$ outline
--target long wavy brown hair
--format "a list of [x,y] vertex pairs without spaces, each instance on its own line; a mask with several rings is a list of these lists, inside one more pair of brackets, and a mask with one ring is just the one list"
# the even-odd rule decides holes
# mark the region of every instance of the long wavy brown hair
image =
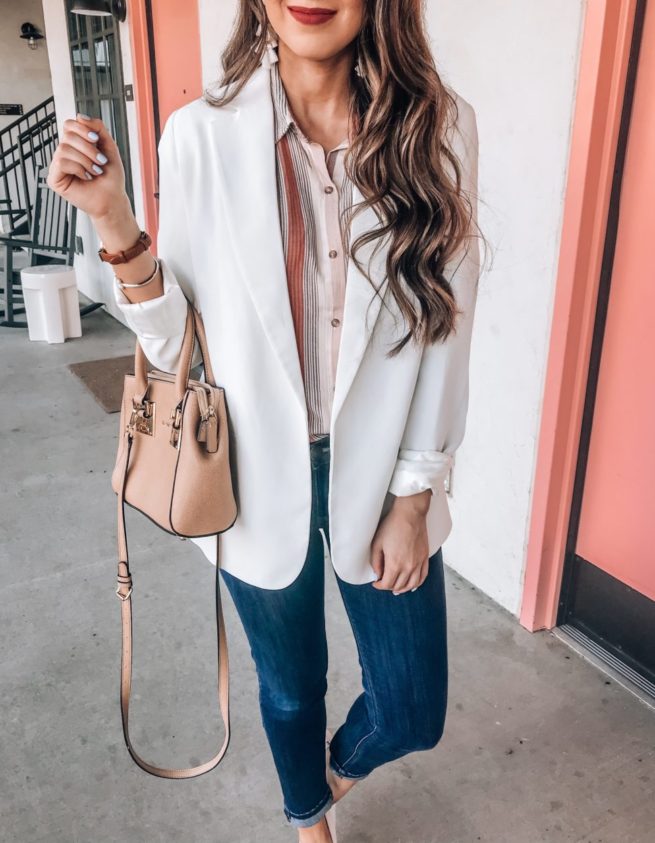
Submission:
[[[366,200],[346,210],[349,216],[365,205],[374,206],[384,225],[353,240],[349,255],[380,294],[354,252],[366,244],[390,234],[386,266],[389,288],[408,327],[407,332],[388,354],[396,355],[412,337],[418,343],[433,343],[448,336],[455,328],[458,310],[453,290],[443,271],[471,235],[472,207],[461,186],[461,167],[447,140],[449,130],[457,118],[456,100],[440,80],[427,39],[421,0],[365,0],[364,22],[354,45],[361,75],[353,67],[349,113],[355,132],[343,163],[347,172]],[[221,56],[223,75],[218,84],[225,87],[217,96],[206,89],[202,97],[213,106],[225,105],[235,97],[262,60],[269,25],[262,0],[241,0],[239,12],[229,41]]]

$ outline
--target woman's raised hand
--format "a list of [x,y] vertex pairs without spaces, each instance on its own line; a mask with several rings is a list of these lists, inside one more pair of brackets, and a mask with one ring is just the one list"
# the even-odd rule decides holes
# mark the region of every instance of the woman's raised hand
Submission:
[[[49,168],[47,183],[51,189],[89,216],[104,247],[109,252],[117,252],[133,246],[140,234],[140,227],[134,215],[125,186],[125,173],[117,145],[102,120],[78,114],[76,119],[64,120],[62,137],[55,151]],[[139,283],[152,276],[153,264],[157,272],[147,286],[126,291],[127,298],[132,302],[150,299],[163,294],[162,275],[150,251],[145,251],[120,265],[117,277],[128,283]]]
[[113,208],[125,205],[125,173],[117,145],[102,120],[78,114],[76,119],[68,119],[64,121],[62,134],[49,167],[47,183],[50,188],[80,210],[86,213],[93,219],[106,217]]

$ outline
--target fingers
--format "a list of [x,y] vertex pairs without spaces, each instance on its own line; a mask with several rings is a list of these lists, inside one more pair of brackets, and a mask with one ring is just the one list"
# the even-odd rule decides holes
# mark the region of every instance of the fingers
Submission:
[[[382,577],[371,585],[380,590],[390,590],[393,594],[397,595],[416,590],[426,578],[428,570],[428,555],[424,556],[418,564],[403,562],[396,563],[392,560],[384,557],[383,551],[377,551],[384,560],[384,569]],[[378,574],[378,569],[374,568]],[[373,556],[371,564],[373,565]]]
[[423,564],[421,568],[419,580],[417,587],[423,584],[428,575],[429,569],[429,559],[430,559],[429,555],[426,555]]
[[374,587],[380,590],[386,590],[395,591],[398,583],[402,584],[407,578],[411,572],[411,568],[407,568],[401,563],[397,563],[390,557],[385,555],[382,549],[382,557],[384,561],[382,576],[378,581],[373,583]]
[[401,593],[407,588],[407,584],[414,570],[410,568],[411,569],[402,570],[398,573],[393,583],[392,590],[395,595]]
[[93,175],[101,175],[105,172],[101,166],[87,155],[71,144],[63,142],[59,144],[59,159],[60,163],[65,160],[79,164],[86,171]]
[[428,561],[429,557],[425,556],[424,560],[420,566],[416,567],[407,580],[403,589],[402,590],[396,589],[396,593],[402,593],[408,591],[414,591],[423,583],[427,575],[428,569]]
[[90,140],[94,140],[93,134],[99,135],[97,139],[103,147],[105,143],[113,147],[115,142],[112,136],[103,121],[99,118],[91,118],[78,113],[77,120],[71,121],[80,125],[80,131],[88,136]]
[[78,115],[78,119],[68,119],[64,121],[61,141],[73,145],[96,162],[102,164],[113,161],[118,152],[116,143],[102,120],[98,118],[91,118],[85,119]]
[[69,131],[64,133],[60,146],[65,148],[74,149],[81,155],[88,159],[88,164],[87,169],[91,168],[92,164],[100,165],[104,165],[108,163],[108,157],[102,152],[91,142],[83,138],[76,132]]
[[390,566],[389,567],[386,563],[383,575],[378,581],[372,583],[373,587],[379,590],[391,590],[395,579],[395,575]]
[[382,577],[384,568],[384,558],[381,544],[373,544],[371,550],[371,565],[379,581]]
[[80,162],[60,156],[57,161],[53,160],[50,167],[47,179],[47,183],[51,188],[56,190],[62,182],[70,185],[70,179],[65,178],[68,176],[73,176],[83,180],[91,180],[93,177]]
[[[113,140],[101,119],[83,118],[78,114],[79,119],[68,119],[64,121],[62,135],[52,160],[48,179],[48,184],[54,189],[65,182],[70,185],[70,179],[65,178],[74,176],[83,180],[91,180],[95,177],[103,175],[105,166],[110,162],[116,148]],[[102,143],[104,151],[98,148]]]

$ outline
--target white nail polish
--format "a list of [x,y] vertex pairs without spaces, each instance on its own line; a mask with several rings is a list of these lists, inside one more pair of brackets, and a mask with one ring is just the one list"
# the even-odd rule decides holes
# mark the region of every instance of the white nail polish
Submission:
[[85,171],[85,178],[88,180],[92,180],[93,178],[92,174],[87,171]]
[[101,174],[103,173],[103,169],[96,164],[94,164],[92,165],[92,169],[95,173],[99,174]]
[[410,590],[413,592],[417,590],[417,587],[414,587]]

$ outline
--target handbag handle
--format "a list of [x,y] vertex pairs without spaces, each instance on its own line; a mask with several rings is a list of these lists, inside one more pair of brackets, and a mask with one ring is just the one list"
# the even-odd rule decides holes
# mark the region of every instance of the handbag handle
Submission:
[[[185,327],[176,375],[176,404],[181,402],[188,388],[196,336],[199,344],[206,382],[213,386],[216,384],[209,354],[204,326],[201,316],[191,301],[187,298],[187,313]],[[147,359],[139,341],[137,337],[135,351],[135,403],[142,404],[146,396],[148,386],[147,373]]]

